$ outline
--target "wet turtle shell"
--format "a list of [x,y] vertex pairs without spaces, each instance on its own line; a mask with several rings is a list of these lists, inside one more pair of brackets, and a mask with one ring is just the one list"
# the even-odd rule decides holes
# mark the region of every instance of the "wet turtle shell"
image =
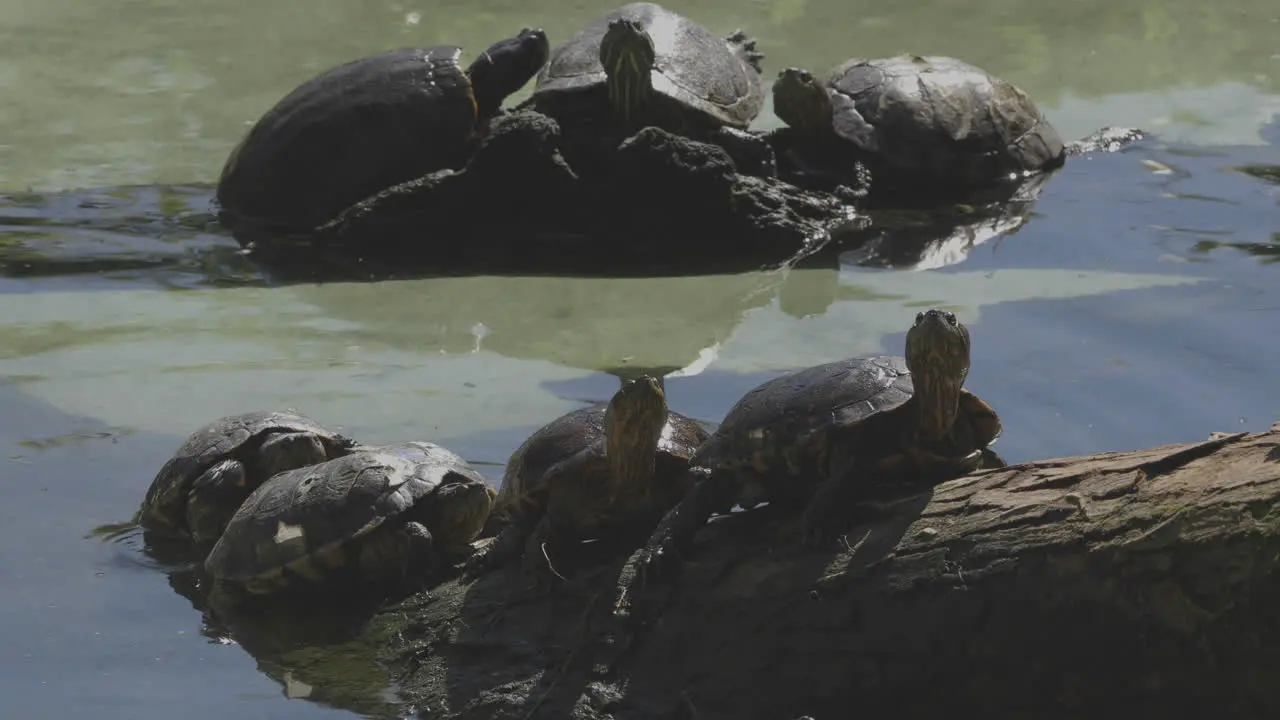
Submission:
[[603,15],[552,51],[550,59],[539,75],[533,99],[535,107],[558,118],[584,111],[583,96],[604,92],[608,76],[601,60],[601,44],[613,23],[624,19],[638,24],[651,37],[653,61],[649,77],[654,97],[667,99],[664,109],[670,114],[700,126],[745,128],[763,109],[764,97],[758,64],[761,57],[745,34],[737,32],[721,39],[691,20],[653,3],[631,3]]
[[228,157],[216,191],[222,215],[233,227],[285,232],[314,230],[353,204],[387,188],[440,169],[460,167],[468,157],[478,130],[498,111],[501,100],[525,84],[545,62],[550,47],[542,30],[524,30],[516,37],[496,43],[464,70],[460,64],[461,47],[447,46],[395,50],[351,61],[321,73],[293,90],[262,116]]
[[[825,134],[848,143],[871,168],[872,184],[925,181],[930,185],[964,188],[979,187],[1018,174],[1056,168],[1066,158],[1063,140],[1031,99],[1019,88],[972,65],[951,57],[906,55],[882,59],[850,59],[833,69],[825,81],[831,108],[801,107],[800,94],[786,92],[797,82],[819,82],[795,68],[784,70],[774,88],[775,110],[788,124],[830,128]],[[819,112],[823,118],[796,117]]]
[[192,433],[158,472],[147,491],[136,518],[143,530],[161,537],[207,542],[215,541],[242,501],[263,482],[274,474],[340,457],[356,447],[356,442],[298,413],[281,411],[255,411],[219,419]]
[[246,499],[205,561],[205,569],[217,580],[232,582],[256,594],[279,591],[298,579],[315,582],[342,571],[361,581],[377,582],[400,579],[407,572],[428,571],[441,556],[449,563],[470,555],[470,543],[483,527],[491,508],[493,493],[482,476],[456,454],[434,443],[412,442],[382,447],[370,447],[329,462],[276,475]]

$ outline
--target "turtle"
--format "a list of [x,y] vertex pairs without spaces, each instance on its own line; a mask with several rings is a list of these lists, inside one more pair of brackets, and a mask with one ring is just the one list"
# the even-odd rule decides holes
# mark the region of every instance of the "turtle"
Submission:
[[494,521],[485,534],[498,533],[468,563],[471,575],[501,566],[523,553],[523,568],[535,584],[547,577],[552,549],[586,538],[609,539],[637,528],[646,537],[665,511],[681,499],[690,487],[689,459],[709,434],[696,420],[668,410],[662,385],[652,375],[642,375],[624,381],[607,405],[598,404],[572,411],[548,423],[524,441],[510,457],[492,515]]
[[228,156],[217,185],[216,198],[224,223],[282,234],[309,233],[337,216],[342,210],[385,189],[438,170],[461,167],[505,97],[524,86],[544,64],[550,51],[547,36],[541,29],[523,29],[517,36],[494,43],[464,70],[460,65],[461,47],[450,45],[394,50],[351,61],[325,71],[297,87],[263,115]]
[[744,131],[764,107],[765,96],[760,76],[762,55],[745,32],[738,29],[721,39],[693,21],[654,3],[630,3],[602,15],[552,51],[548,63],[539,73],[530,103],[534,109],[554,118],[571,131],[587,126],[597,135],[600,127],[630,130],[649,125],[678,134],[726,145],[731,155],[771,151],[766,142]]
[[263,482],[277,473],[319,463],[343,456],[358,447],[357,442],[295,412],[260,410],[220,418],[192,433],[154,477],[134,520],[151,536],[204,544],[216,541],[242,501]]
[[663,564],[688,550],[699,527],[714,513],[726,513],[736,504],[747,510],[765,501],[795,507],[804,504],[804,546],[819,547],[844,531],[850,496],[881,498],[951,479],[980,468],[1005,464],[989,447],[1002,433],[1001,421],[992,406],[962,387],[970,365],[970,334],[952,312],[932,308],[918,314],[906,337],[906,356],[877,356],[839,360],[783,375],[753,388],[731,408],[721,424],[690,460],[693,471],[701,478],[660,523],[636,559],[641,581],[661,573]]
[[803,172],[839,182],[860,162],[870,170],[872,193],[910,194],[928,200],[934,193],[964,193],[1011,178],[1060,167],[1068,153],[1062,139],[1033,101],[1018,87],[958,59],[941,56],[904,55],[881,59],[850,59],[833,68],[824,81],[803,68],[782,69],[772,87],[775,114],[789,126],[782,136],[792,138],[792,147],[779,153],[797,163]]
[[256,489],[239,508],[205,560],[203,569],[221,586],[243,589],[252,595],[264,595],[333,578],[343,573],[360,583],[375,585],[427,579],[435,570],[470,557],[473,541],[487,520],[496,493],[463,458],[436,443],[418,441],[364,448],[333,460],[275,475]]

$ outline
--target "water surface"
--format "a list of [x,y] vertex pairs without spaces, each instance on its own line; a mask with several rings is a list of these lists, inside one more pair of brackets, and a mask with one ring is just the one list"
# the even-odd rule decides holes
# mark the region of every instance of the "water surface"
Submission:
[[759,38],[770,76],[785,65],[823,68],[851,55],[879,56],[903,51],[956,55],[1022,85],[1069,138],[1108,124],[1142,126],[1156,135],[1120,154],[1076,160],[1053,178],[1025,221],[1005,223],[1006,234],[962,233],[913,257],[852,250],[793,269],[720,276],[621,280],[488,277],[313,285],[272,284],[209,220],[206,204],[221,163],[246,126],[293,86],[327,66],[388,47],[456,41],[474,50],[532,24],[561,40],[606,6],[571,3],[403,3],[327,0],[299,5],[220,0],[199,5],[147,0],[108,4],[71,0],[25,0],[0,6],[0,84],[6,99],[0,130],[0,462],[7,499],[0,506],[0,634],[0,716],[31,717],[57,714],[141,718],[307,718],[407,713],[355,649],[247,649],[224,641],[129,540],[112,544],[85,538],[95,526],[128,520],[154,472],[189,431],[218,416],[253,408],[291,406],[370,442],[431,438],[458,450],[495,481],[509,452],[537,425],[617,387],[609,367],[682,367],[666,384],[673,408],[713,423],[751,386],[782,371],[856,354],[900,351],[904,331],[919,308],[941,304],[956,310],[974,334],[974,365],[968,385],[1000,410],[1007,428],[998,448],[1011,461],[1202,439],[1212,430],[1263,429],[1280,416],[1274,372],[1280,248],[1279,7],[1273,2],[1087,2],[1053,6],[996,0],[967,5],[786,0],[743,3],[669,3],[720,33],[744,26]]

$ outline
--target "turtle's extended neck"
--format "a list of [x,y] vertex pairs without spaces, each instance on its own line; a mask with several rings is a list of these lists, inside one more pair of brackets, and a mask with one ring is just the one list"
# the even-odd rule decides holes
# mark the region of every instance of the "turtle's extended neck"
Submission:
[[653,95],[651,73],[657,57],[652,39],[644,28],[636,20],[620,19],[611,22],[601,42],[599,53],[600,61],[606,73],[606,86],[610,104],[625,123],[632,124]]
[[959,378],[940,372],[928,370],[912,372],[914,394],[909,402],[914,406],[916,433],[922,442],[932,444],[940,442],[950,434],[958,413],[958,407],[963,378]]
[[939,443],[949,436],[957,416],[960,394],[969,369],[970,347],[968,330],[958,321],[953,313],[931,309],[919,313],[906,338],[906,363],[911,373],[914,390],[910,403],[914,405],[915,432],[920,441],[930,444]]
[[654,432],[647,432],[643,429],[637,428],[626,433],[609,434],[606,439],[607,455],[610,471],[611,490],[609,494],[614,500],[647,496],[652,486],[656,464],[656,448],[661,426]]
[[610,402],[604,418],[605,449],[610,472],[608,495],[611,503],[648,496],[654,479],[657,446],[668,416],[664,393],[655,378],[646,376],[639,379],[626,382]]

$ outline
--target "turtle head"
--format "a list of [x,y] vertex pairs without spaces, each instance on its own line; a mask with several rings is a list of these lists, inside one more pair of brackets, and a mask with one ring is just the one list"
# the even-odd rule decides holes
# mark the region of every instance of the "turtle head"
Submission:
[[452,472],[437,490],[436,502],[431,504],[431,513],[428,519],[428,526],[443,552],[453,560],[466,553],[471,543],[481,532],[491,512],[494,491],[487,484]]
[[911,373],[914,387],[914,400],[919,412],[917,428],[925,440],[938,440],[949,433],[958,411],[959,396],[970,365],[970,336],[968,330],[952,312],[935,309],[929,309],[918,314],[906,337],[906,363]]
[[470,79],[479,117],[486,118],[495,114],[505,98],[525,85],[541,68],[547,61],[550,51],[548,38],[542,29],[523,29],[517,36],[499,41],[478,56],[466,71]]
[[807,70],[796,68],[786,68],[780,72],[772,88],[775,114],[790,126],[806,134],[818,134],[830,131],[832,124],[832,106],[830,96],[825,86]]
[[652,93],[652,87],[650,74],[656,59],[656,50],[652,38],[639,21],[621,17],[610,22],[600,45],[600,61],[607,76],[606,84],[610,103],[625,122],[630,122]]
[[615,497],[619,491],[625,492],[632,491],[643,493],[647,491],[654,467],[657,444],[669,415],[664,392],[656,377],[645,375],[625,382],[612,398],[605,412],[604,423],[607,456],[611,471],[611,480],[614,490],[610,495]]

